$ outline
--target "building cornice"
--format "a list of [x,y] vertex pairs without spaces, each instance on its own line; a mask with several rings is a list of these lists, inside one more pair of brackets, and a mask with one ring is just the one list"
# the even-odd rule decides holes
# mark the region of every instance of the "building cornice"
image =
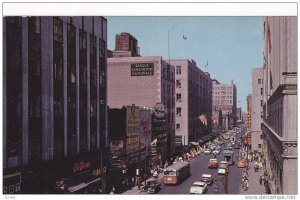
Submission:
[[275,100],[282,95],[296,95],[297,93],[297,84],[283,84],[279,85],[275,91],[270,97],[268,100],[268,103],[272,103]]

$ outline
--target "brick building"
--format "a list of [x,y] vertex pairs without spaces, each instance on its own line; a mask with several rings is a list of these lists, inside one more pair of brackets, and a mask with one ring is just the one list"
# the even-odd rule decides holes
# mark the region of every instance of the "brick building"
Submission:
[[[175,78],[176,84],[175,91],[176,103],[175,101],[176,115],[175,119],[176,127],[176,136],[182,136],[182,145],[187,145],[191,142],[198,142],[201,136],[206,134],[211,133],[211,109],[212,105],[211,101],[212,85],[212,80],[210,77],[209,73],[203,71],[199,68],[194,60],[180,59],[171,59],[169,63],[176,68]],[[202,124],[198,116],[205,115],[207,121],[207,125]]]
[[236,85],[235,85],[232,80],[231,84],[222,84],[218,81],[215,79],[213,79],[212,84],[212,113],[213,119],[219,119],[219,111],[222,111],[222,124],[218,124],[221,128],[226,129],[231,128],[236,124],[237,106],[237,94]]
[[[163,160],[167,159],[173,154],[175,147],[174,148],[175,132],[175,115],[174,117],[175,100],[174,96],[175,92],[175,72],[174,67],[170,65],[160,56],[150,56],[144,57],[139,56],[135,57],[113,57],[108,59],[108,104],[110,108],[120,108],[125,105],[129,105],[134,104],[142,108],[146,107],[149,108],[154,108],[156,104],[161,102],[164,106],[167,114],[168,130],[167,137],[167,141],[163,146]],[[114,56],[116,55],[117,50],[113,51]]]

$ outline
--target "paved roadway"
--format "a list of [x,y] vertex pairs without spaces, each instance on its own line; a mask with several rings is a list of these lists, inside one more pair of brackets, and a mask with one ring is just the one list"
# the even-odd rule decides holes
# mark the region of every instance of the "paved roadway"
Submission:
[[[213,154],[207,155],[203,154],[199,155],[191,161],[191,175],[179,185],[166,185],[162,184],[162,189],[157,194],[189,194],[189,190],[194,182],[199,180],[202,174],[207,173],[212,174],[214,180],[224,177],[222,175],[218,175],[217,169],[208,169],[207,165],[210,158],[213,158]],[[240,182],[243,168],[236,168],[236,162],[229,167],[228,182],[228,194],[240,194]],[[219,188],[218,194],[225,194],[224,186],[221,181],[217,183]],[[221,154],[217,155],[218,162],[222,160],[223,156],[223,152],[225,145],[230,140],[225,140],[225,144],[222,145],[222,149]],[[213,187],[214,183],[212,183],[208,188],[206,194],[215,194]],[[239,149],[234,149],[234,155],[238,154]],[[235,155],[234,160],[235,162]]]

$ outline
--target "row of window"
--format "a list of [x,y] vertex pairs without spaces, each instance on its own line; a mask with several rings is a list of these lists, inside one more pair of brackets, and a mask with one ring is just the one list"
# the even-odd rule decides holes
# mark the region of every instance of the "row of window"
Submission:
[[162,77],[165,79],[172,81],[174,81],[175,77],[175,75],[173,71],[171,70],[171,66],[169,65],[166,66],[168,67],[162,67]]
[[167,90],[167,94],[171,94],[174,95],[175,94],[175,90],[173,86],[168,84],[163,83],[163,93],[165,94]]

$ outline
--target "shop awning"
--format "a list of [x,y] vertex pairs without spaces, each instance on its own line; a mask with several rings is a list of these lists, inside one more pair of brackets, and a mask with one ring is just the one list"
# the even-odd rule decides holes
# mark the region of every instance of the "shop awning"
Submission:
[[98,176],[96,176],[90,171],[89,171],[76,175],[74,175],[68,178],[66,182],[67,189],[71,192],[74,192],[79,190],[93,183],[101,180],[102,179]]
[[68,187],[68,190],[71,192],[75,192],[89,185],[85,183],[82,183],[71,187]]
[[197,146],[200,145],[196,142],[190,142],[191,145]]

